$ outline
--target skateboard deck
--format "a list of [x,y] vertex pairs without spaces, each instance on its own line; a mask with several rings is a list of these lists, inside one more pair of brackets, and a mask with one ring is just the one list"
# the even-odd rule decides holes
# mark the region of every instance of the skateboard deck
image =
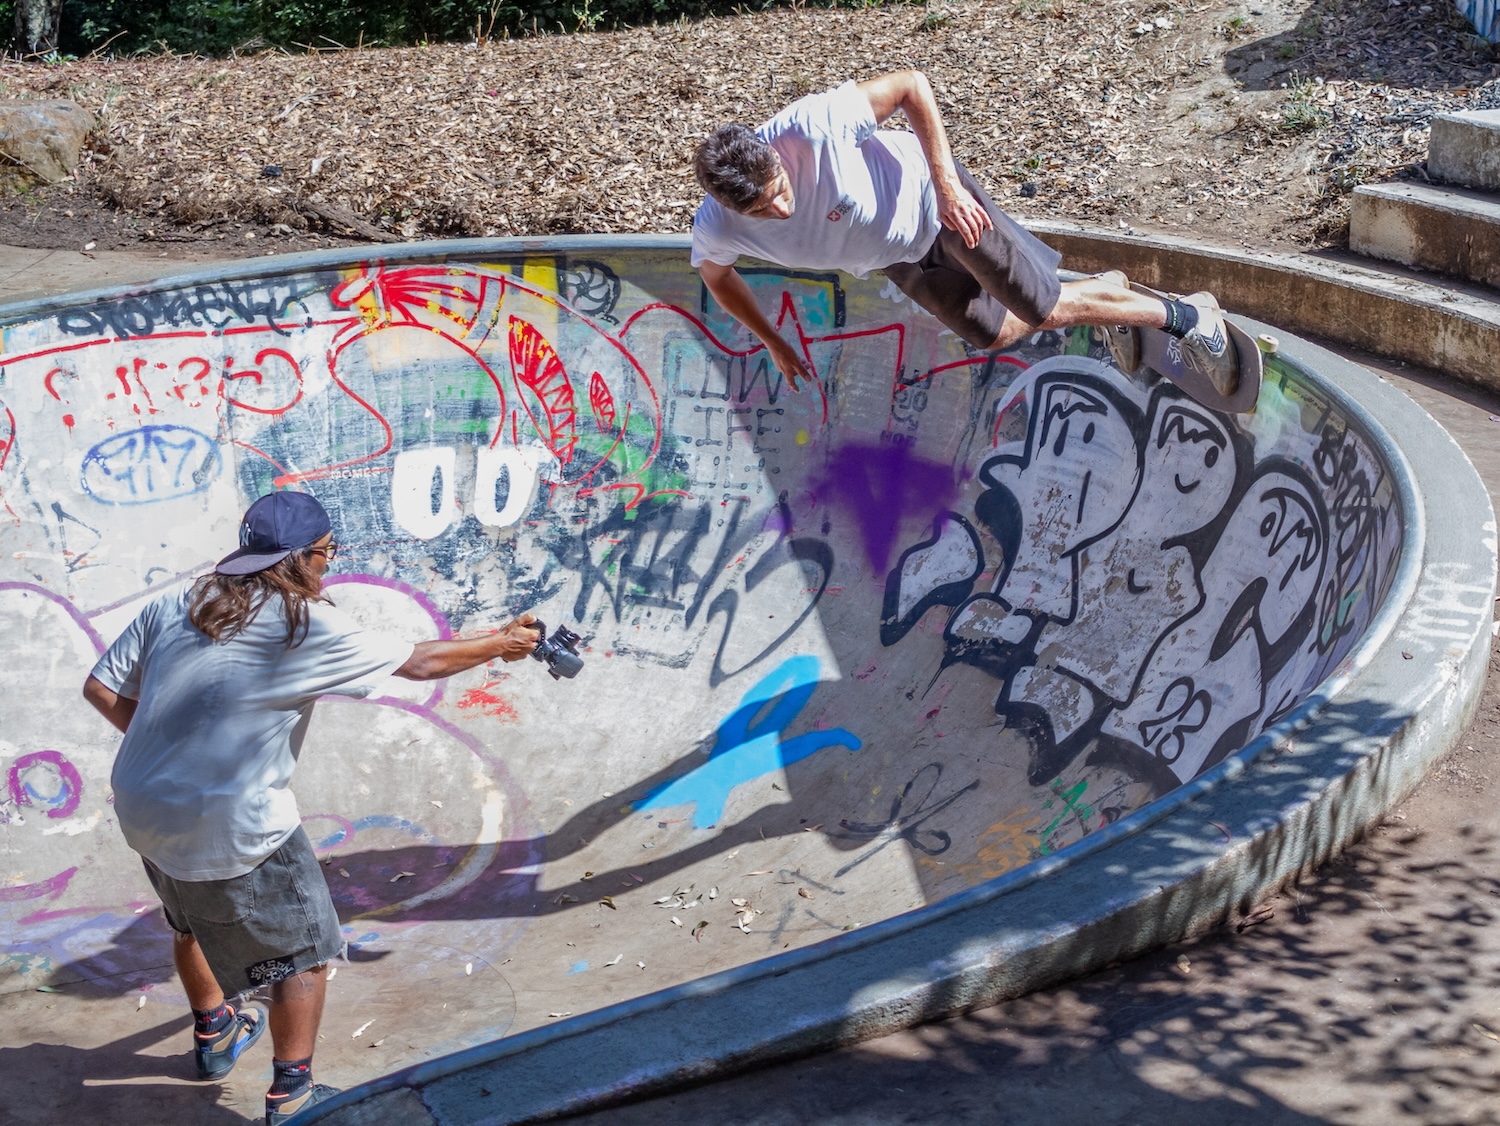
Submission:
[[[1239,382],[1234,392],[1227,396],[1220,393],[1206,375],[1185,365],[1180,340],[1159,329],[1140,327],[1132,329],[1111,328],[1107,330],[1110,335],[1133,332],[1138,356],[1137,364],[1126,374],[1136,374],[1144,367],[1173,382],[1197,402],[1211,409],[1227,413],[1246,413],[1253,410],[1259,397],[1264,367],[1261,349],[1255,339],[1226,319],[1225,324],[1230,343],[1236,353],[1239,371]],[[1141,285],[1132,284],[1131,289],[1160,298],[1165,295]],[[1120,349],[1112,345],[1111,350],[1119,361]]]

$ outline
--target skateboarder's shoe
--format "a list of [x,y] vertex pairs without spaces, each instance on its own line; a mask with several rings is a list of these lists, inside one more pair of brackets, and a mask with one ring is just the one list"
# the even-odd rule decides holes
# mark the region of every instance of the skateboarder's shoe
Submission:
[[[1141,364],[1141,344],[1139,331],[1134,326],[1116,325],[1103,328],[1106,344],[1117,367],[1127,374],[1135,372]],[[1093,275],[1093,277],[1126,290],[1131,288],[1127,275],[1121,270],[1111,270]]]
[[1105,329],[1105,341],[1116,367],[1125,374],[1132,374],[1140,367],[1142,350],[1139,330],[1135,326],[1115,325]]
[[1230,340],[1226,325],[1216,298],[1208,292],[1198,292],[1179,299],[1185,304],[1194,306],[1199,312],[1199,323],[1181,339],[1181,352],[1184,367],[1197,372],[1207,378],[1220,395],[1227,397],[1234,393],[1239,383],[1238,358]]

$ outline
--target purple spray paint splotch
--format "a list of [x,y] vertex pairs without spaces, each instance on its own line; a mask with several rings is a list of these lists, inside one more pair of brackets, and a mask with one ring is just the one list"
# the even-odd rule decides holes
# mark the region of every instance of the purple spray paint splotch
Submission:
[[885,573],[904,520],[909,516],[927,522],[955,498],[960,484],[951,465],[919,458],[906,444],[849,444],[837,449],[813,489],[813,501],[836,505],[851,514],[856,520],[868,560],[876,573]]

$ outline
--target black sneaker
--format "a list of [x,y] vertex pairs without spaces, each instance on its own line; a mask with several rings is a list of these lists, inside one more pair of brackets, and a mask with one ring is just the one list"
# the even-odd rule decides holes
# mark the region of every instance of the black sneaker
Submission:
[[247,1006],[234,1011],[227,1026],[220,1034],[205,1039],[204,1035],[195,1033],[197,1041],[193,1052],[199,1081],[211,1081],[223,1078],[231,1072],[239,1056],[262,1036],[266,1027],[266,1011],[257,1006]]
[[301,1092],[272,1107],[272,1095],[267,1094],[266,1126],[280,1126],[293,1122],[296,1116],[309,1107],[326,1100],[339,1093],[340,1089],[314,1082]]

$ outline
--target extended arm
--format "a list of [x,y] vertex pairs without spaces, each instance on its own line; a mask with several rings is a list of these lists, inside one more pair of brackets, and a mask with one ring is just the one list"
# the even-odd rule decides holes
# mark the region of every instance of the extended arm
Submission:
[[497,658],[510,662],[521,660],[530,654],[540,638],[539,632],[529,626],[536,620],[532,614],[523,614],[493,634],[472,638],[418,642],[414,648],[412,656],[393,674],[409,680],[433,680],[461,672]]
[[717,302],[761,341],[769,352],[776,367],[795,390],[800,379],[810,379],[811,375],[802,358],[776,331],[762,311],[748,285],[734,267],[705,261],[699,268],[700,275]]
[[138,705],[138,701],[118,694],[104,685],[101,681],[91,675],[87,678],[83,691],[83,696],[104,718],[122,733],[126,731]]
[[962,236],[969,247],[974,247],[985,230],[994,229],[989,215],[963,187],[960,181],[937,103],[928,79],[921,71],[910,70],[890,73],[858,84],[858,89],[868,97],[876,122],[883,122],[898,110],[903,111],[926,157],[933,180],[941,222]]

